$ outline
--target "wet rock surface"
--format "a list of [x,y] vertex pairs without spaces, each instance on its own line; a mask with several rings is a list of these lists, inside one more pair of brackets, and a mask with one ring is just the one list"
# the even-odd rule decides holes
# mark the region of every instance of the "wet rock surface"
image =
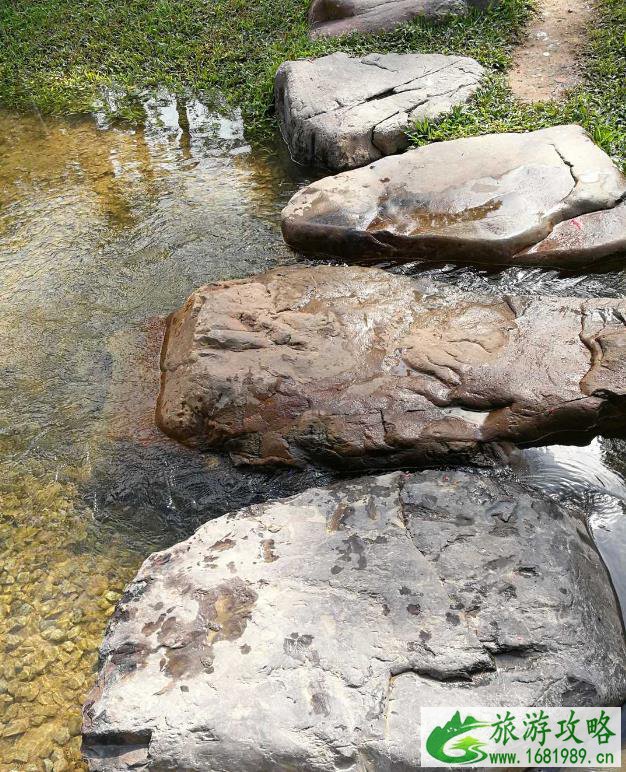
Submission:
[[313,0],[309,14],[312,36],[336,36],[353,32],[371,32],[392,29],[417,17],[436,19],[451,15],[464,15],[470,7],[483,7],[488,4],[479,0],[389,0],[319,0]]
[[[580,268],[621,252],[624,240],[619,237],[620,226],[604,222],[620,215],[607,214],[626,197],[626,179],[601,149],[597,147],[579,126],[567,125],[521,134],[486,135],[423,146],[398,156],[381,159],[366,167],[317,181],[297,192],[283,211],[282,228],[287,243],[298,251],[364,262],[424,260],[489,265],[538,265],[561,268]],[[561,230],[578,231],[576,223],[565,223],[594,213],[595,221],[573,245],[558,237]],[[537,250],[528,249],[542,242]]]
[[300,163],[321,165],[335,171],[357,167],[407,148],[409,141],[405,132],[417,119],[434,118],[467,100],[477,89],[484,68],[468,57],[412,54],[371,54],[357,59],[344,53],[335,53],[321,58],[285,62],[277,71],[275,86],[276,109],[281,130],[293,158]]
[[201,287],[171,319],[162,357],[163,377],[157,412],[158,425],[169,435],[195,448],[225,448],[236,462],[266,465],[304,465],[310,461],[348,469],[392,467],[482,457],[488,443],[507,442],[530,444],[584,442],[599,434],[622,437],[626,431],[626,403],[624,387],[625,304],[621,300],[542,297],[482,297],[373,268],[315,266],[276,269],[259,276]]
[[428,471],[417,474],[394,473],[307,491],[293,498],[249,508],[202,526],[192,538],[148,559],[125,592],[110,623],[102,648],[99,679],[84,708],[84,750],[92,770],[160,769],[211,770],[335,770],[355,768],[410,770],[419,768],[419,707],[431,705],[615,705],[626,699],[626,657],[621,622],[606,571],[587,534],[582,515],[511,482],[455,472]]
[[558,223],[545,239],[521,253],[520,258],[525,261],[535,259],[541,264],[543,254],[547,255],[549,260],[555,264],[588,263],[613,256],[618,259],[626,256],[626,203],[622,203],[612,209],[589,213]]

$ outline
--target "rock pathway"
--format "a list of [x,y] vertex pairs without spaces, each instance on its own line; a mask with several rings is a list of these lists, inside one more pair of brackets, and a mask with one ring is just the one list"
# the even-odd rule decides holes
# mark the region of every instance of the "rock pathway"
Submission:
[[[367,477],[242,510],[206,524],[189,540],[148,558],[116,608],[102,645],[98,681],[84,706],[83,747],[91,772],[159,769],[334,772],[357,769],[418,771],[421,705],[617,705],[626,701],[626,646],[621,618],[606,570],[586,531],[584,516],[504,478],[456,471],[396,472],[382,477]],[[258,276],[201,287],[168,321],[156,422],[170,436],[198,450],[223,449],[236,463],[365,470],[486,460],[498,444],[582,443],[599,434],[626,437],[626,303],[621,300],[467,295],[449,286],[371,268],[320,265],[279,268]],[[423,261],[603,268],[626,253],[626,178],[577,125],[522,134],[491,135],[435,144],[392,156],[408,147],[405,131],[416,118],[435,117],[474,94],[483,70],[473,59],[418,54],[350,56],[338,53],[318,59],[287,62],[277,72],[275,98],[280,127],[295,160],[336,170],[362,168],[320,180],[296,193],[283,212],[284,239],[297,251],[355,261]],[[573,59],[589,10],[549,0],[528,45],[519,51],[510,80],[515,94],[530,101],[558,96],[578,78]],[[467,12],[468,0],[313,0],[310,14],[313,36],[388,29],[420,15],[431,18]]]
[[538,15],[528,30],[526,41],[516,48],[513,55],[513,66],[509,74],[510,87],[515,96],[527,102],[535,102],[561,98],[567,90],[577,85],[581,79],[581,52],[587,42],[588,30],[593,21],[593,5],[590,1],[574,2],[570,0],[542,0],[538,9]]

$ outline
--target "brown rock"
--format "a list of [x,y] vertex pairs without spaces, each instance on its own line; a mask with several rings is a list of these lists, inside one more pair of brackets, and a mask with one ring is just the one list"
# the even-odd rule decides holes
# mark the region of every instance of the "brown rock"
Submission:
[[[376,161],[370,165],[315,182],[296,193],[283,211],[282,227],[286,242],[299,252],[335,256],[361,262],[425,260],[490,265],[540,265],[560,267],[581,267],[624,251],[623,210],[610,211],[626,198],[626,178],[580,127],[570,124],[523,134],[496,134],[435,143]],[[579,231],[580,222],[581,236],[574,239],[570,233]]]
[[487,5],[476,0],[378,0],[313,0],[310,8],[309,17],[312,37],[325,36],[336,36],[353,32],[371,32],[392,29],[417,17],[435,19],[453,15],[464,15],[470,7]]
[[583,442],[598,434],[623,437],[626,433],[626,405],[621,351],[626,343],[626,302],[615,300],[465,296],[456,291],[369,268],[320,266],[277,269],[256,277],[200,288],[170,320],[162,357],[162,383],[156,418],[164,432],[192,447],[226,449],[237,463],[304,465],[308,460],[348,468],[379,468],[476,456],[486,444],[503,441],[527,444]]

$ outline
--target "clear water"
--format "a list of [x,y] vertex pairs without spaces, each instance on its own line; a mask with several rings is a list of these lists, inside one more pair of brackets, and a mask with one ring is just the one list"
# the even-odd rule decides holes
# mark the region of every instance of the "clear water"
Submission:
[[[290,162],[279,142],[267,149],[247,146],[238,115],[220,116],[197,101],[178,102],[165,92],[145,102],[146,124],[141,130],[107,126],[104,117],[72,122],[0,113],[0,545],[0,724],[0,770],[80,770],[80,704],[92,681],[98,645],[119,593],[147,554],[189,534],[200,523],[229,509],[326,482],[330,476],[322,472],[266,474],[236,471],[220,456],[199,456],[162,437],[153,426],[153,409],[158,386],[158,357],[165,315],[179,306],[194,288],[208,281],[251,274],[292,258],[283,243],[278,225],[280,208],[307,177]],[[514,474],[558,497],[584,505],[620,596],[626,605],[626,572],[620,558],[626,545],[624,443],[597,441],[587,448],[524,450],[513,457]],[[566,295],[623,295],[626,284],[624,274],[566,278],[532,269],[493,274],[439,267],[428,271],[444,283],[479,292],[554,292]]]
[[283,155],[247,147],[238,116],[218,117],[197,101],[182,105],[166,95],[147,101],[144,129],[107,128],[102,119],[69,123],[0,113],[0,452],[0,724],[0,768],[10,770],[81,769],[78,732],[80,704],[91,682],[99,641],[118,594],[148,553],[190,533],[199,523],[230,508],[293,491],[326,478],[322,474],[241,474],[218,456],[201,458],[159,435],[153,425],[154,400],[158,389],[158,356],[165,315],[180,305],[193,288],[213,279],[247,275],[289,258],[277,225],[277,214],[302,178]]

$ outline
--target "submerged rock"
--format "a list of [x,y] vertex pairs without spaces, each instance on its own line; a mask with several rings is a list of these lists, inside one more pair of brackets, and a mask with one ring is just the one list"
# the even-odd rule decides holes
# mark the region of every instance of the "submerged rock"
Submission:
[[[589,139],[581,127],[570,124],[523,134],[488,135],[432,144],[408,151],[401,156],[380,159],[369,166],[317,181],[296,193],[283,211],[283,234],[290,247],[305,253],[336,256],[354,261],[417,260],[498,265],[516,264],[561,267],[583,267],[622,250],[624,241],[614,234],[611,211],[626,195],[626,180],[607,155]],[[558,224],[595,213],[585,236],[572,243],[558,237],[559,231],[579,227],[575,224]],[[527,249],[542,242],[536,250]]]
[[202,526],[191,539],[150,557],[127,589],[111,621],[101,651],[101,670],[84,710],[84,750],[92,771],[107,772],[131,769],[236,770],[240,772],[275,770],[419,770],[420,707],[435,705],[619,705],[626,697],[626,654],[620,617],[607,573],[587,533],[583,516],[515,483],[456,472],[429,471],[411,475],[396,473],[310,490],[291,499],[255,506]]
[[326,0],[313,0],[309,13],[312,37],[325,36],[336,36],[353,32],[371,32],[392,29],[417,17],[436,19],[452,15],[464,15],[472,7],[483,7],[488,4],[479,0],[381,0]]
[[157,412],[158,425],[169,435],[197,449],[224,448],[237,463],[305,465],[309,460],[345,468],[382,468],[479,456],[486,443],[507,442],[529,444],[588,442],[594,435],[626,436],[625,324],[626,302],[618,300],[587,300],[547,297],[479,297],[376,269],[324,266],[280,268],[244,280],[224,282],[200,288],[170,320],[162,357],[163,376]]
[[293,157],[298,163],[323,165],[334,171],[357,167],[407,148],[409,143],[406,132],[416,120],[436,117],[468,99],[477,89],[483,69],[475,60],[465,57],[430,54],[372,54],[359,58],[353,58],[344,53],[335,53],[321,58],[284,62],[277,71],[275,86],[276,109],[282,133]]

